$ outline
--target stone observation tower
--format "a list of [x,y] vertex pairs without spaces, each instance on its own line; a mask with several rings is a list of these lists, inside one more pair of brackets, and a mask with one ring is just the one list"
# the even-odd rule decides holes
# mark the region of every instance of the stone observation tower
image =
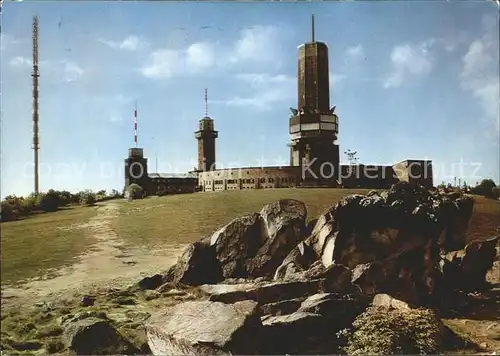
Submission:
[[339,172],[339,147],[336,141],[338,137],[338,117],[334,112],[335,107],[330,108],[328,48],[326,43],[315,41],[314,26],[314,14],[312,20],[312,36],[311,41],[299,46],[298,73],[298,109],[290,108],[292,112],[289,125],[290,131],[290,144],[291,166],[311,167],[305,170],[302,179],[305,183],[334,185]]
[[215,140],[218,136],[218,131],[215,131],[214,126],[214,121],[208,115],[208,104],[207,89],[205,89],[205,115],[199,122],[199,130],[195,132],[195,136],[198,141],[198,172],[212,171],[215,170],[215,164],[216,160],[215,155]]
[[129,153],[128,158],[125,159],[125,187],[133,183],[137,184],[144,188],[148,183],[148,160],[144,156],[143,149],[135,147],[129,149]]

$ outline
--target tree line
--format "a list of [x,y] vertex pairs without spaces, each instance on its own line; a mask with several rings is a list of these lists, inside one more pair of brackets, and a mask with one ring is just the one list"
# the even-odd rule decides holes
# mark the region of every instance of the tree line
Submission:
[[475,187],[469,186],[465,181],[460,187],[454,186],[450,183],[446,185],[444,183],[439,185],[438,188],[444,188],[452,190],[455,189],[459,189],[465,192],[469,193],[483,196],[489,198],[500,198],[500,187],[497,187],[495,183],[492,179],[484,179],[477,183]]
[[1,201],[1,221],[5,222],[27,217],[38,212],[53,212],[58,210],[63,207],[74,205],[84,205],[91,206],[98,202],[119,198],[123,198],[123,194],[114,189],[109,193],[104,190],[96,192],[89,190],[82,191],[75,194],[68,191],[59,191],[51,189],[44,193],[33,193],[26,197],[10,195]]

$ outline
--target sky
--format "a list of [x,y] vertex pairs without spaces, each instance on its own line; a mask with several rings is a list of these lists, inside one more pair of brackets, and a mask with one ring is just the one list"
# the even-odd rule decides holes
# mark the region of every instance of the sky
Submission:
[[472,185],[485,176],[500,183],[499,110],[499,6],[493,1],[346,2],[303,2],[299,3],[253,2],[53,2],[8,2],[3,4],[1,55],[1,195],[26,195],[33,191],[33,153],[31,32],[33,15],[39,15],[40,105],[40,190],[122,189],[124,185],[124,161],[134,144],[133,113],[136,102],[138,111],[138,141],[148,159],[149,172],[186,172],[196,166],[197,148],[194,132],[204,114],[204,90],[208,87],[208,111],[219,133],[216,148],[217,168],[289,164],[289,107],[297,107],[297,46],[310,40],[310,14],[315,14],[315,40],[326,42],[329,48],[331,103],[339,117],[341,161],[347,163],[346,149],[356,151],[360,163],[390,165],[406,159],[428,159],[433,161],[435,183],[453,182],[454,176]]

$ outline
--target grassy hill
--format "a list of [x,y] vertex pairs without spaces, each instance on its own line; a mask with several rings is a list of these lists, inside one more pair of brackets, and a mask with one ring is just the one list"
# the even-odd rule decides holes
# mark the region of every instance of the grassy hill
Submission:
[[[156,197],[131,202],[120,200],[104,203],[117,205],[119,213],[112,218],[111,226],[121,239],[131,246],[159,247],[163,246],[188,243],[210,234],[237,216],[251,212],[258,212],[264,204],[283,198],[291,198],[301,200],[307,204],[310,219],[314,218],[345,196],[354,193],[366,193],[368,190],[324,189],[271,189],[269,190],[235,191],[211,193],[202,193]],[[40,214],[21,221],[2,223],[2,283],[11,283],[46,274],[48,270],[70,264],[81,254],[89,250],[95,242],[84,225],[97,216],[100,208],[101,207],[77,207],[52,213]],[[486,237],[500,232],[500,203],[494,200],[477,197],[474,212],[469,231],[469,236],[475,238]]]

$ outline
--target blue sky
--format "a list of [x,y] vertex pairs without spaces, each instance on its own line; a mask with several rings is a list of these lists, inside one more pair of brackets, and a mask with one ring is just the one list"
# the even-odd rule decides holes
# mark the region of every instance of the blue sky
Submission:
[[434,160],[435,182],[452,181],[455,175],[472,184],[484,176],[499,181],[499,8],[493,1],[455,2],[422,1],[418,2],[265,3],[117,2],[35,2],[3,3],[1,68],[2,80],[1,183],[2,195],[31,193],[33,185],[32,171],[31,20],[36,12],[40,17],[40,189],[121,189],[124,183],[123,161],[133,143],[133,108],[137,99],[139,122],[139,146],[144,148],[151,172],[156,172],[155,155],[160,172],[183,172],[195,167],[197,155],[194,132],[204,112],[204,87],[209,91],[209,111],[219,132],[217,143],[218,167],[260,165],[285,165],[289,163],[288,132],[289,107],[296,107],[297,46],[310,39],[310,13],[316,15],[316,39],[328,43],[330,56],[331,102],[339,116],[341,153],[348,149],[357,151],[360,163],[391,164],[409,158]]

